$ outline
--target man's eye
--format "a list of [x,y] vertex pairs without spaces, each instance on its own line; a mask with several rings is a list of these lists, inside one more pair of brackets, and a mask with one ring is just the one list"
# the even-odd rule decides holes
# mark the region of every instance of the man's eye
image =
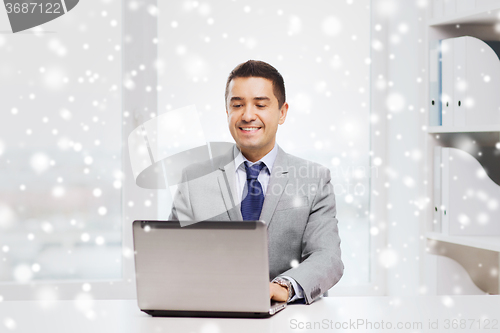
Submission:
[[241,107],[243,105],[233,105],[233,107],[238,108],[236,107]]
[[261,107],[259,108],[265,107],[265,105],[257,105],[257,107]]

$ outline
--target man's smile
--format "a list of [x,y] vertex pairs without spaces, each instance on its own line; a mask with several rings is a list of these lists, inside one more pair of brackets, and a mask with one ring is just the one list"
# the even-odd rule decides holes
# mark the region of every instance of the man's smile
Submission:
[[239,127],[240,130],[247,133],[254,133],[261,129],[261,127]]

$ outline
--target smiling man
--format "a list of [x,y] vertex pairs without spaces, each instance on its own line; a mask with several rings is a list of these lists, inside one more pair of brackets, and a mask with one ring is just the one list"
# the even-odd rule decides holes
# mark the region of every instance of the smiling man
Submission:
[[284,124],[288,109],[288,104],[284,102],[284,96],[280,102],[275,95],[273,89],[273,82],[266,78],[249,76],[251,77],[235,77],[228,81],[228,85],[226,89],[226,112],[228,116],[229,129],[239,148],[247,159],[252,162],[256,162],[266,155],[274,148],[275,144],[276,133],[279,125]]
[[343,271],[337,223],[335,198],[329,170],[321,165],[287,154],[275,143],[278,126],[284,124],[289,107],[286,101],[285,88],[282,76],[273,66],[261,61],[250,60],[237,66],[230,74],[227,80],[225,98],[229,129],[236,143],[235,147],[218,159],[204,165],[194,165],[184,170],[183,181],[175,198],[170,218],[190,221],[213,220],[262,220],[268,224],[270,284],[270,299],[292,302],[298,300],[310,304],[340,280]]

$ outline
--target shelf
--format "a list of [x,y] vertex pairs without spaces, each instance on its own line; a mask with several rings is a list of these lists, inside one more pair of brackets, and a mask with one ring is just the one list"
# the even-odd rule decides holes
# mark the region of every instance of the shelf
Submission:
[[[499,41],[499,34],[495,32],[494,26],[500,22],[500,0],[451,0],[446,3],[442,0],[431,0],[428,13],[455,13],[427,20],[426,30],[428,83],[426,96],[429,101],[440,101],[442,94],[456,96],[459,102],[465,94],[455,86],[456,79],[464,77],[470,88],[467,92],[475,102],[470,109],[456,111],[452,105],[449,109],[453,119],[446,119],[446,113],[441,113],[439,102],[429,106],[429,122],[424,131],[429,134],[425,139],[427,146],[426,168],[430,171],[424,179],[430,184],[426,192],[431,199],[433,207],[440,207],[442,201],[449,203],[452,198],[461,197],[459,193],[470,188],[482,191],[485,187],[472,176],[460,182],[460,188],[446,184],[457,173],[450,171],[451,163],[443,174],[441,153],[436,157],[435,147],[456,148],[466,152],[474,157],[492,181],[499,185],[500,173],[498,166],[500,159],[500,115],[495,105],[498,105],[496,87],[491,87],[492,91],[483,87],[485,81],[476,74],[485,73],[492,77],[500,77],[497,47],[492,41]],[[432,255],[423,267],[426,272],[425,283],[431,287],[436,294],[443,293],[445,283],[455,283],[454,274],[445,268],[438,268],[439,257],[447,257],[462,266],[465,272],[455,275],[464,280],[467,274],[478,288],[489,294],[499,294],[499,277],[490,273],[500,270],[500,237],[498,229],[490,233],[482,229],[457,231],[451,228],[451,234],[462,234],[451,237],[448,233],[432,232],[432,225],[438,221],[444,230],[450,222],[428,211],[425,219],[425,251]],[[496,54],[484,46],[478,46],[478,42],[486,43]],[[472,166],[467,170],[467,175],[478,170]],[[461,169],[465,166],[462,160],[453,159],[461,164],[457,167]],[[467,208],[471,210],[476,206],[469,200]],[[451,47],[440,49],[444,40]],[[482,236],[470,236],[474,232]],[[444,185],[449,191],[442,191]],[[464,10],[474,6],[476,9]],[[444,49],[452,52],[440,52]],[[446,126],[435,126],[440,123]],[[454,127],[450,124],[461,124]],[[480,51],[484,47],[486,52]],[[452,214],[448,213],[450,220]]]
[[497,252],[500,252],[500,236],[450,236],[432,232],[433,233],[427,233],[427,239],[445,242],[460,245],[476,248]]
[[489,8],[479,8],[477,9],[459,13],[452,15],[429,20],[428,25],[432,27],[439,26],[458,24],[493,24],[498,23],[498,13],[500,9],[500,4],[496,4],[496,5]]
[[427,132],[431,134],[448,133],[459,133],[482,132],[500,132],[500,125],[481,125],[483,126],[465,127],[452,127],[434,126],[430,126],[427,128]]

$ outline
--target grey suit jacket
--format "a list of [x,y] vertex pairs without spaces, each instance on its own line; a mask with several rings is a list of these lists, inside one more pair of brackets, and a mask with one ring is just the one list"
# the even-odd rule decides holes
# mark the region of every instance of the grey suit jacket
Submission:
[[[279,275],[285,275],[294,279],[303,288],[306,304],[311,303],[339,281],[343,273],[343,264],[341,260],[340,239],[338,233],[335,198],[329,170],[321,165],[287,154],[278,146],[278,153],[273,167],[260,218],[267,223],[268,231],[270,280]],[[182,182],[178,187],[170,218],[186,224],[207,220],[243,220],[236,192],[234,157],[240,152],[235,146],[219,158],[205,163],[189,166],[183,171]]]

